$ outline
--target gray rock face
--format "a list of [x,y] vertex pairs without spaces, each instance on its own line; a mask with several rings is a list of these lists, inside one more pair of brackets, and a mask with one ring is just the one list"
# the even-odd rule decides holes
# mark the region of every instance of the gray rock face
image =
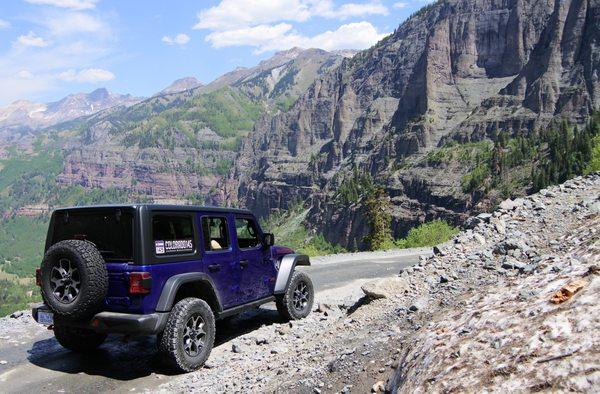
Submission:
[[396,236],[404,235],[411,226],[430,219],[442,218],[455,223],[465,220],[472,209],[472,197],[462,192],[460,186],[461,168],[434,168],[419,164],[418,158],[430,149],[448,141],[476,141],[489,137],[497,126],[514,134],[528,132],[560,118],[580,123],[600,104],[599,61],[600,1],[495,2],[490,0],[456,0],[437,3],[408,19],[391,35],[373,47],[343,61],[340,67],[317,79],[288,112],[261,119],[242,149],[230,181],[238,185],[238,201],[263,215],[280,208],[288,208],[295,200],[307,200],[313,206],[307,222],[322,232],[332,241],[346,246],[361,245],[365,232],[365,216],[358,205],[339,207],[333,196],[352,172],[367,173],[386,188],[392,200],[393,227]]

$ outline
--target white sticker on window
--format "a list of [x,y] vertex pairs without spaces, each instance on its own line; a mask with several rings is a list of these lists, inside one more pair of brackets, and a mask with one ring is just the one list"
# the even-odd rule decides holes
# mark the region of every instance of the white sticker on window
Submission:
[[164,254],[165,252],[165,242],[163,241],[155,241],[155,252],[157,255],[160,254]]
[[193,246],[193,242],[190,238],[186,240],[170,240],[164,241],[164,248],[167,253],[171,252],[193,251],[194,247]]

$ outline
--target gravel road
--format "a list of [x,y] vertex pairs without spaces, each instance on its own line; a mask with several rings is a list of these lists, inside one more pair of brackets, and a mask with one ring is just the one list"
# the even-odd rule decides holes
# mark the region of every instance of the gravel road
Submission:
[[[62,348],[54,339],[51,332],[33,322],[29,313],[25,312],[20,318],[0,318],[0,392],[75,392],[136,391],[155,388],[160,385],[182,377],[170,376],[163,370],[155,350],[154,338],[146,338],[123,342],[118,336],[109,340],[92,356],[77,355]],[[431,254],[429,248],[399,251],[347,254],[314,258],[312,266],[306,268],[316,285],[318,302],[342,302],[346,300],[349,306],[362,296],[361,284],[370,279],[396,275],[401,268],[412,265],[419,260],[419,255]],[[214,354],[230,350],[233,342],[239,337],[252,332],[258,328],[282,323],[272,305],[267,305],[255,311],[248,312],[237,318],[219,325]]]

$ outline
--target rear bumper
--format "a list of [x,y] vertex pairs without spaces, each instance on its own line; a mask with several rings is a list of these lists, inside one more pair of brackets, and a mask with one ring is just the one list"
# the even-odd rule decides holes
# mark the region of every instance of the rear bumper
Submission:
[[[93,317],[88,321],[61,321],[61,324],[69,326],[91,329],[97,332],[112,334],[145,335],[152,335],[157,334],[163,331],[169,314],[168,312],[162,313],[142,314],[132,314],[112,312],[100,312]],[[35,321],[38,322],[38,311],[50,311],[48,307],[42,304],[32,308],[32,315]]]

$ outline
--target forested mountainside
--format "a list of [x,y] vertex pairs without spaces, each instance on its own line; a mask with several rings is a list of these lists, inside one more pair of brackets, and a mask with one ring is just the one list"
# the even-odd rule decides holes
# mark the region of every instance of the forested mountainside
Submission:
[[[392,34],[371,48],[343,61],[339,68],[318,78],[287,112],[259,118],[254,130],[244,142],[227,185],[229,191],[237,189],[238,193],[232,199],[263,215],[292,206],[298,201],[306,201],[311,208],[306,221],[333,242],[349,247],[366,248],[373,212],[369,209],[383,206],[392,216],[393,236],[404,235],[413,225],[439,217],[458,224],[472,211],[487,208],[506,196],[524,193],[551,181],[555,182],[571,170],[556,169],[550,174],[539,174],[559,135],[565,136],[565,149],[580,143],[590,150],[590,141],[598,131],[597,125],[580,131],[600,103],[600,0],[551,1],[521,0],[448,0],[426,6],[406,21]],[[555,159],[564,159],[564,166],[578,166],[572,160],[554,151]],[[368,204],[372,196],[381,204]]]
[[216,189],[218,181],[229,172],[242,140],[251,132],[257,119],[288,108],[315,79],[337,66],[344,57],[340,54],[314,49],[304,50],[296,48],[281,52],[251,68],[238,68],[207,85],[173,93],[162,93],[131,107],[103,112],[81,120],[75,124],[59,125],[57,129],[78,130],[78,137],[70,139],[67,144],[64,171],[56,178],[62,185],[80,185],[87,188],[103,188],[114,187],[127,190],[134,196],[171,201],[191,201],[220,204],[229,191]]

